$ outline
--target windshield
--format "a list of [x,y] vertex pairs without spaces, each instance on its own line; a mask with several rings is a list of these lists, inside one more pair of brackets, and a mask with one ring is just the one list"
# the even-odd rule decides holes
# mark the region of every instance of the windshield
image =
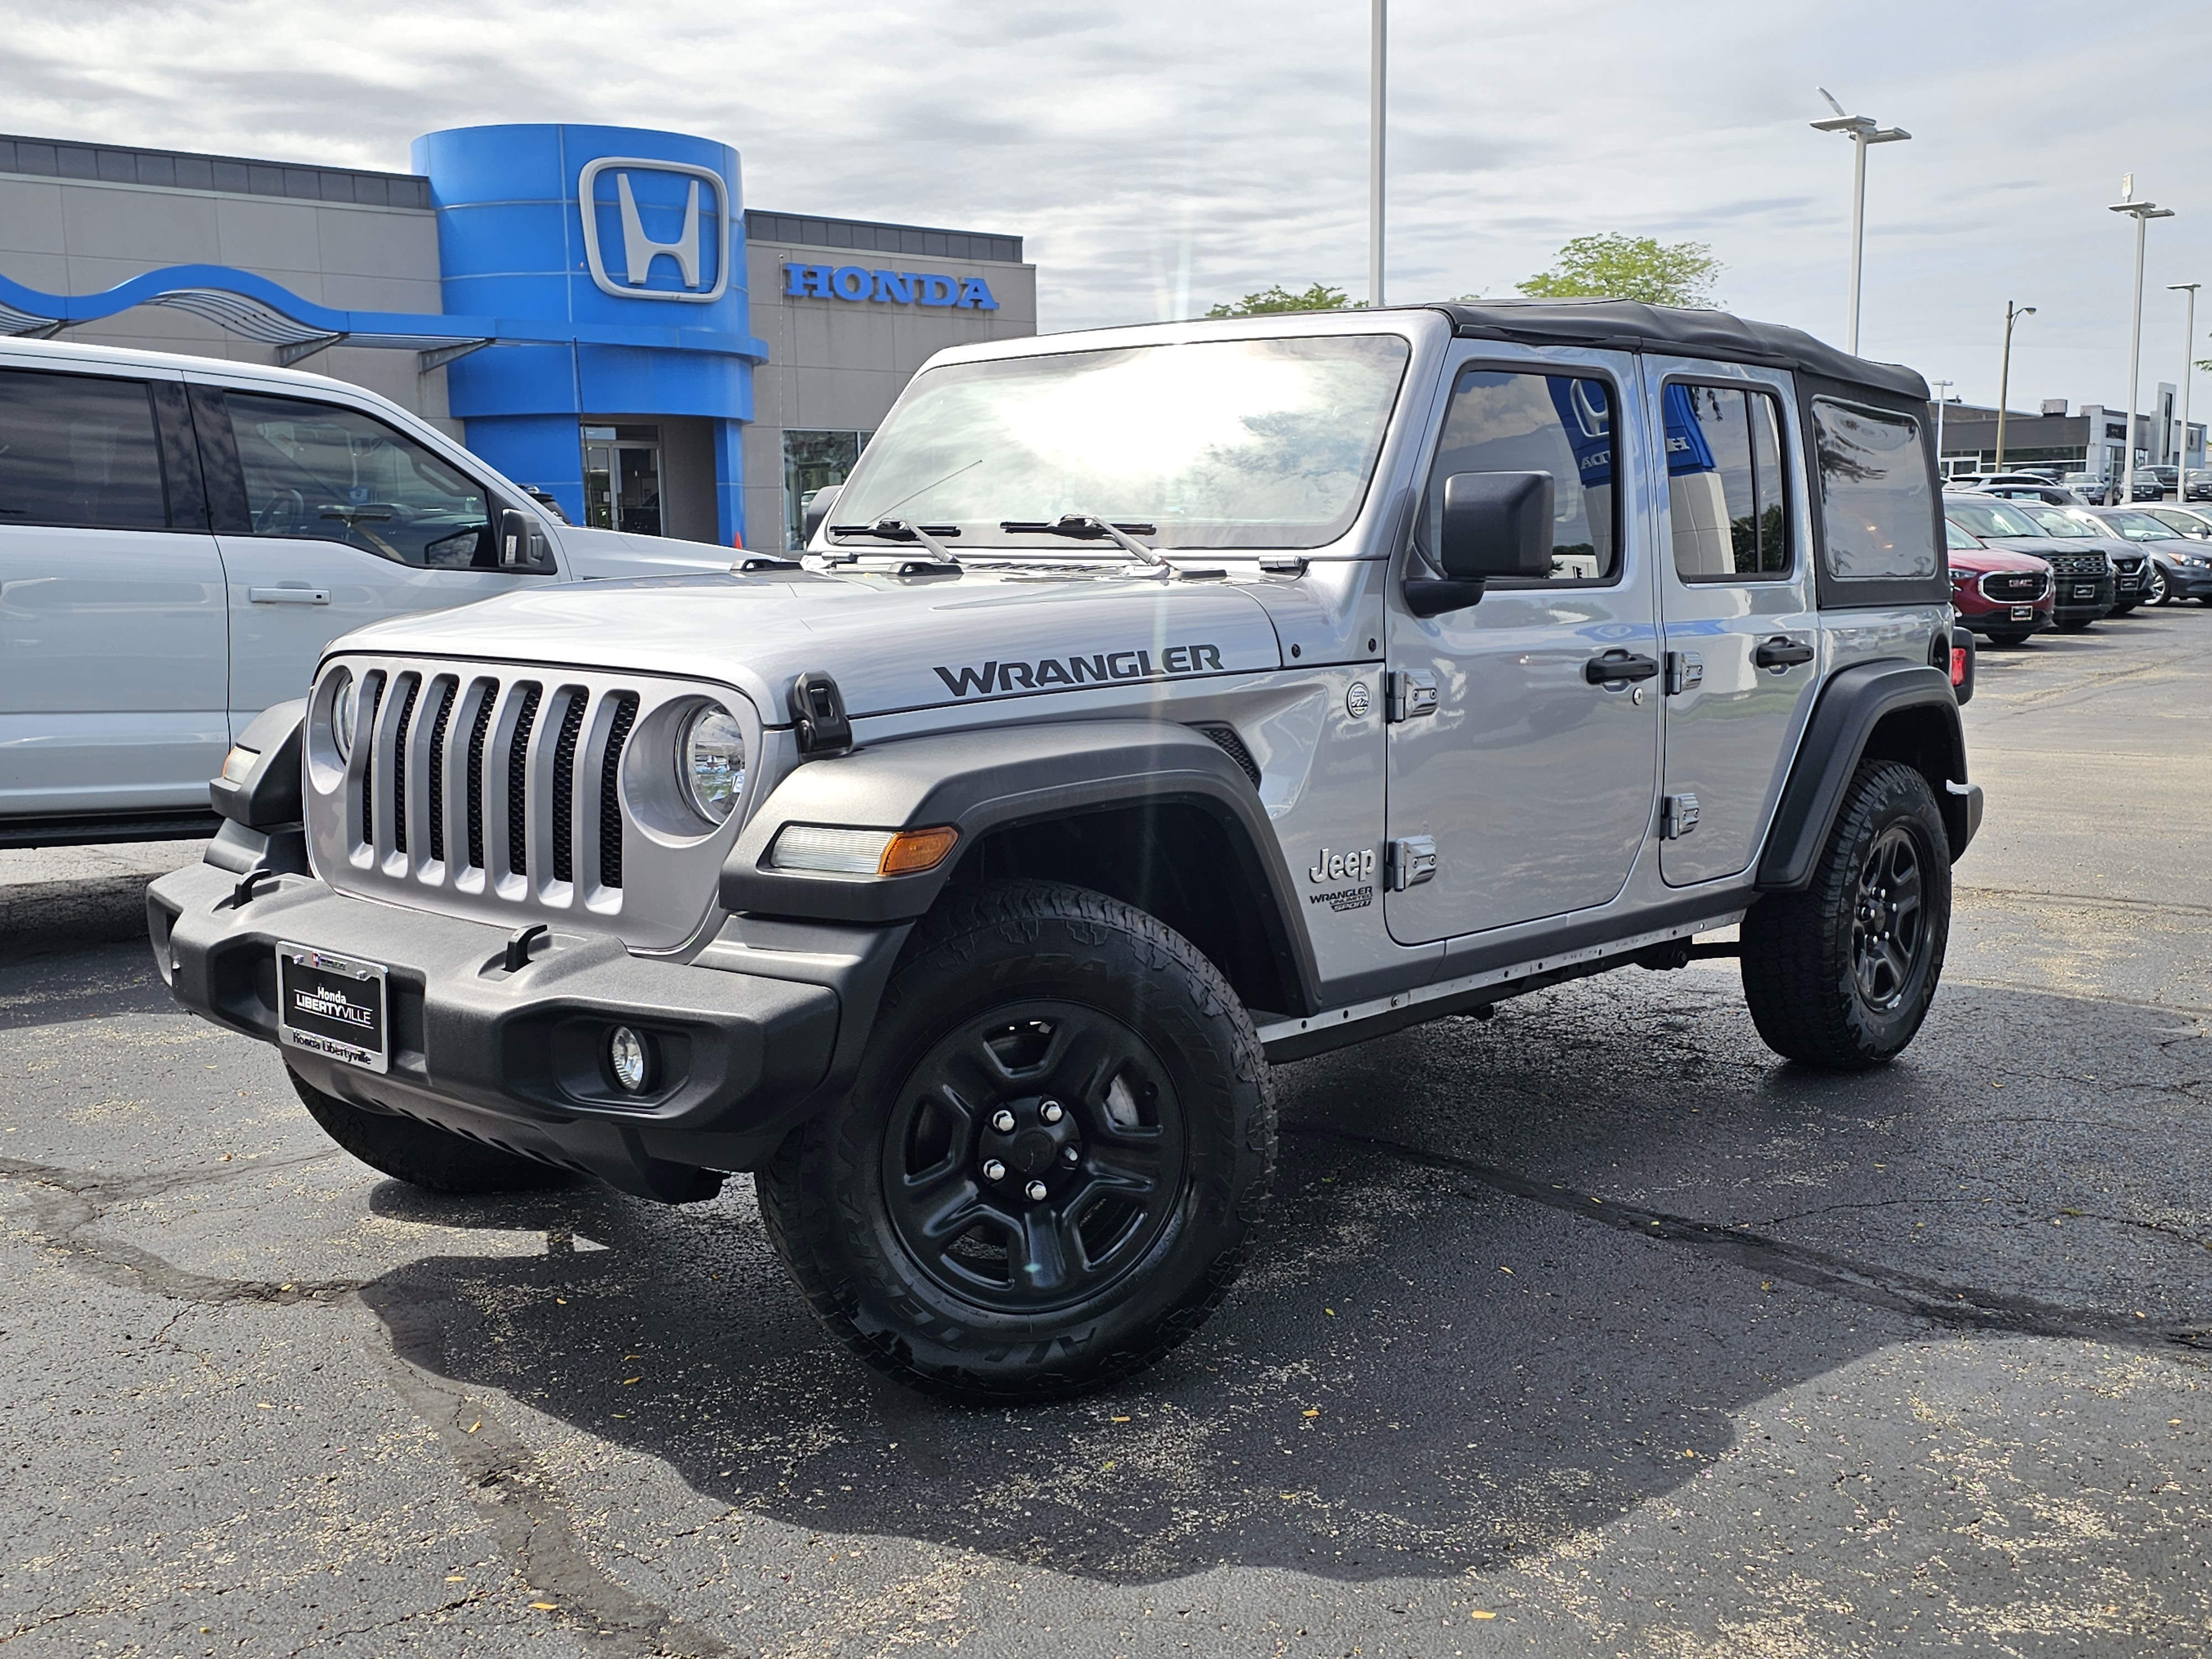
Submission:
[[2105,522],[2126,539],[2136,541],[2148,541],[2181,538],[2179,533],[2145,513],[2116,512],[2105,515]]
[[1945,526],[1948,550],[1966,550],[1977,549],[1981,545],[1978,540],[1954,522],[1947,518]]
[[1136,533],[1164,548],[1314,548],[1341,536],[1359,510],[1411,350],[1399,336],[1364,335],[1197,343],[1079,352],[942,366],[920,375],[891,420],[871,443],[831,514],[833,526],[873,524],[884,518],[957,529],[963,547],[1034,544],[1000,530],[1001,522],[1052,522],[1070,513],[1146,527]]
[[2021,508],[2052,537],[2077,538],[2100,537],[2107,533],[2096,521],[2063,507],[2022,502]]
[[1945,514],[1974,534],[1982,538],[2000,537],[2045,538],[2048,533],[2020,507],[1994,501],[1954,501],[1946,503]]

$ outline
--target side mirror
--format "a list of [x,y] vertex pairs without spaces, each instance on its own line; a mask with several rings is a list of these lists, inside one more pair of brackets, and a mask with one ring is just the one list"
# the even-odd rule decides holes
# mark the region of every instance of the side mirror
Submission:
[[801,508],[802,520],[801,546],[811,544],[821,526],[828,518],[842,489],[842,485],[828,485],[803,498]]
[[498,568],[503,570],[538,571],[550,568],[544,535],[533,516],[520,509],[507,507],[499,513],[496,528]]
[[1407,604],[1416,615],[1425,617],[1478,604],[1492,577],[1541,580],[1549,575],[1553,544],[1553,479],[1548,472],[1458,472],[1444,479],[1437,558],[1446,573],[1443,580],[1411,579],[1405,585]]

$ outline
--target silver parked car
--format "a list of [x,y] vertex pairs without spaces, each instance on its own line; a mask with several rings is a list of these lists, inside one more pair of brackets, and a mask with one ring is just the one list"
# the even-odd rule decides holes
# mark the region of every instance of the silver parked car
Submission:
[[[1973,658],[1953,620],[1920,375],[1712,311],[1532,301],[1232,319],[997,342],[940,354],[915,379],[785,569],[519,597],[363,629],[330,647],[306,699],[263,716],[214,790],[228,823],[206,863],[157,881],[149,899],[155,959],[185,1006],[275,1047],[315,1119],[374,1168],[433,1188],[487,1191],[588,1174],[670,1203],[711,1197],[728,1171],[755,1170],[767,1234],[825,1322],[861,1358],[906,1383],[976,1401],[1047,1398],[1128,1375],[1188,1336],[1219,1304],[1255,1242],[1277,1146],[1269,1066],[1599,971],[1739,952],[1750,1016],[1777,1053],[1832,1070],[1877,1066],[1913,1040],[1941,979],[1954,861],[1980,821],[1958,712]],[[1740,922],[1741,944],[1692,943]]]
[[300,696],[330,639],[374,621],[597,577],[726,568],[732,555],[702,544],[575,528],[430,425],[366,390],[324,377],[273,368],[62,343],[0,339],[0,846],[34,846],[212,833],[205,780],[264,708]]

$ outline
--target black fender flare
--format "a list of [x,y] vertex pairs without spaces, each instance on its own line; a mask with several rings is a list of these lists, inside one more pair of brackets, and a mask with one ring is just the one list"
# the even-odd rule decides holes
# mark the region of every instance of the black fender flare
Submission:
[[[1188,726],[1146,720],[1098,720],[984,728],[891,741],[806,763],[785,777],[753,814],[722,866],[720,898],[728,911],[771,917],[887,926],[918,919],[936,902],[965,850],[994,830],[1137,805],[1192,805],[1219,823],[1246,879],[1268,900],[1253,925],[1265,929],[1285,984],[1314,1011],[1320,1006],[1318,970],[1299,914],[1297,887],[1262,803],[1247,774],[1212,740]],[[892,830],[951,824],[961,832],[951,854],[932,871],[890,878],[778,872],[769,865],[775,837],[791,823]]]
[[1854,664],[1832,676],[1820,695],[1778,805],[1754,883],[1760,892],[1801,891],[1808,885],[1853,775],[1883,722],[1900,714],[1914,714],[1917,763],[1928,775],[1943,812],[1954,863],[1966,850],[1980,823],[1980,791],[1968,782],[1965,743],[1957,699],[1947,673],[1926,664],[1893,659]]

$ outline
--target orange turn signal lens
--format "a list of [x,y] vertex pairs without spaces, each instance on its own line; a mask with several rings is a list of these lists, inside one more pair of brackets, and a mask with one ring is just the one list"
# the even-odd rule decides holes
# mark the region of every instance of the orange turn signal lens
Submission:
[[878,864],[878,874],[887,876],[916,873],[933,869],[948,855],[960,836],[954,826],[936,826],[902,830],[893,836],[884,849]]

